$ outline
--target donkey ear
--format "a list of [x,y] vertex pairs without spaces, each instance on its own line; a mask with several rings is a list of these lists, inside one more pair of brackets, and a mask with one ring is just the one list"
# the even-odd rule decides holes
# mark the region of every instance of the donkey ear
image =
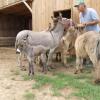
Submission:
[[52,19],[55,17],[51,16],[51,20]]
[[57,19],[53,16],[51,16],[51,19],[54,21]]
[[59,12],[59,18],[62,19],[62,14],[63,13]]
[[62,13],[60,11],[59,13],[59,17],[62,17]]

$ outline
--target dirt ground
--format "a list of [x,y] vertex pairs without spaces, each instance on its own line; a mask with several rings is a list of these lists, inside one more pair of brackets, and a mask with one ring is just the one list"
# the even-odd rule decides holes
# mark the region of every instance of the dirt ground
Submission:
[[[48,100],[65,100],[65,98],[58,96],[60,97],[52,96],[51,93],[50,86],[46,86],[42,88],[44,89],[39,90],[35,89],[32,89],[32,84],[36,83],[35,82],[34,80],[29,80],[27,81],[23,80],[22,75],[24,73],[28,74],[27,73],[27,71],[24,72],[20,71],[18,66],[17,65],[17,59],[15,51],[15,49],[13,48],[0,47],[0,100],[26,100],[24,96],[27,91],[32,92],[34,95],[35,93],[35,100],[41,100],[39,99]],[[64,90],[62,93],[64,92],[65,94],[65,91],[68,95],[69,94],[73,91],[70,89],[66,89],[68,90]],[[78,99],[74,97],[75,98],[69,99],[72,100],[78,100]],[[62,69],[59,71],[63,71],[66,69]]]

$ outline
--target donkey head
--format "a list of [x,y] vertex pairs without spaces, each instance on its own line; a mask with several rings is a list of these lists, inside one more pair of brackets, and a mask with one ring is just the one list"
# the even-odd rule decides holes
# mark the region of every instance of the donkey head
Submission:
[[18,47],[21,52],[26,46],[27,48],[28,43],[28,39],[29,35],[28,34],[22,38],[19,42]]
[[52,19],[54,24],[57,24],[58,20],[62,20],[62,15],[63,14],[59,13],[59,16],[55,18],[56,17],[51,16],[51,20]]
[[86,27],[81,24],[77,24],[75,27],[75,28],[78,32],[79,33],[76,35],[80,35],[84,33],[85,32],[86,32],[85,28]]

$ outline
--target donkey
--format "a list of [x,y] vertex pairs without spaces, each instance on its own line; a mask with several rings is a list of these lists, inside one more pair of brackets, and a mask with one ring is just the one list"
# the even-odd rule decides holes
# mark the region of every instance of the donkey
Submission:
[[27,40],[28,36],[27,34],[27,37],[26,37],[20,41],[19,50],[24,53],[28,61],[29,65],[29,75],[30,75],[32,71],[33,73],[31,74],[34,74],[34,68],[30,66],[33,66],[34,64],[35,57],[40,56],[40,60],[43,67],[42,72],[46,73],[46,66],[45,68],[47,59],[46,53],[49,51],[49,48],[45,47],[42,45],[32,46],[28,44],[28,38]]
[[70,21],[70,25],[69,23],[67,30],[65,34],[62,38],[61,41],[61,45],[59,47],[60,50],[62,55],[61,54],[62,58],[62,61],[65,66],[66,66],[67,62],[66,58],[67,56],[65,55],[70,55],[72,51],[74,54],[75,50],[74,45],[75,45],[75,41],[78,35],[79,35],[83,34],[85,30],[84,30],[82,26],[81,28],[78,24],[77,26],[73,21]]
[[70,43],[74,48],[75,46],[76,58],[76,67],[75,74],[79,73],[77,72],[82,72],[83,68],[83,59],[89,57],[93,64],[95,72],[94,78],[96,83],[100,82],[100,74],[99,76],[100,72],[100,34],[96,32],[92,31],[87,32],[83,31],[80,32],[74,28],[68,28],[72,30],[68,30],[68,31],[65,37],[63,38],[65,38],[64,41],[65,42],[68,49],[66,50],[68,50],[73,47],[70,47]]
[[[57,23],[54,29],[50,32],[46,31],[40,32],[35,32],[28,30],[26,30],[20,31],[16,37],[16,44],[15,42],[17,48],[20,44],[20,41],[26,37],[27,37],[28,34],[28,38],[27,38],[29,42],[29,45],[34,46],[43,45],[43,46],[48,48],[51,50],[49,52],[46,66],[50,66],[51,64],[51,62],[52,56],[55,50],[59,44],[60,41],[64,34],[64,30],[65,26],[64,24],[65,18],[64,20],[61,16],[57,18]],[[34,72],[30,72],[31,74]],[[31,67],[33,67],[32,65]]]
[[83,67],[82,65],[83,61],[83,58],[86,58],[88,56],[92,62],[93,64],[94,70],[95,68],[95,73],[94,78],[95,76],[95,81],[96,83],[100,82],[100,34],[93,31],[88,31],[90,32],[87,32],[83,34],[78,37],[77,38],[75,42],[76,57],[76,72],[74,73],[79,73],[77,72],[82,71]]

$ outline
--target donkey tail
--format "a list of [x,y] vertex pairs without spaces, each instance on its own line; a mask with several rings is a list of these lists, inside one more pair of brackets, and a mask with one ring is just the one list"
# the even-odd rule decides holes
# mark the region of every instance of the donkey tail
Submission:
[[96,53],[97,59],[100,60],[100,40],[97,40]]

